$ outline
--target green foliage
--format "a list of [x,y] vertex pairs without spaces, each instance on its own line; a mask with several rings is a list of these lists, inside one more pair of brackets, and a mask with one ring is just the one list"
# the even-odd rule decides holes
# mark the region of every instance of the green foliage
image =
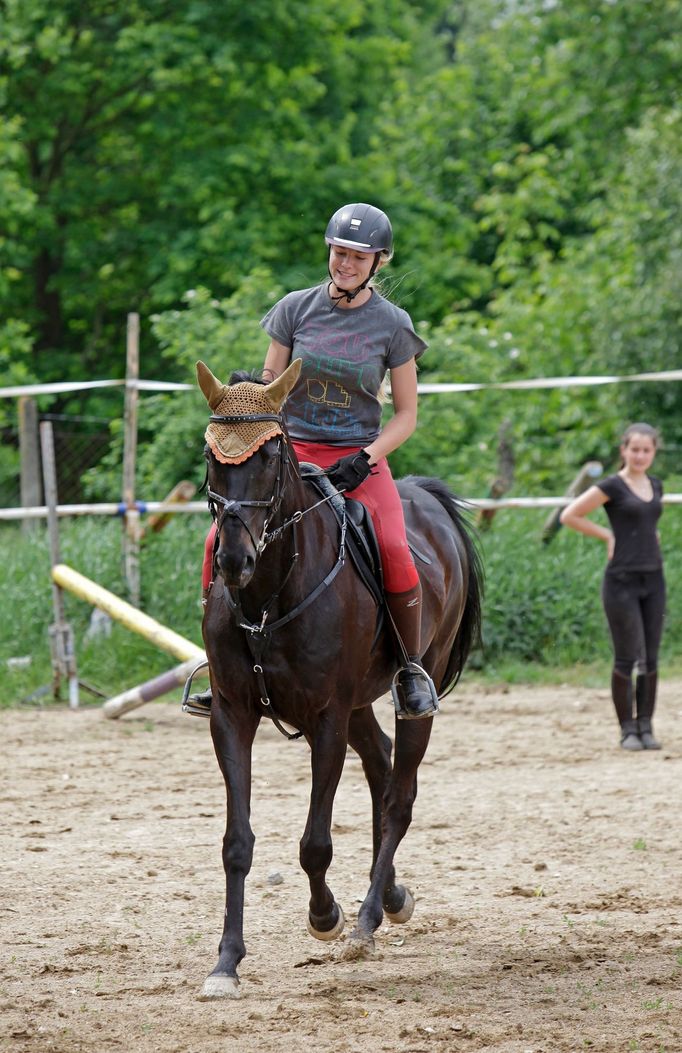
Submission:
[[[243,4],[231,0],[151,1],[124,0],[115,5],[99,0],[80,6],[68,0],[4,4],[0,16],[0,158],[6,165],[0,184],[0,219],[6,218],[12,236],[0,243],[0,300],[3,304],[2,277],[10,282],[13,311],[31,325],[40,359],[41,379],[60,379],[106,368],[119,374],[118,335],[127,310],[138,309],[143,317],[178,304],[186,289],[205,285],[221,297],[231,294],[255,266],[277,263],[290,283],[319,239],[319,226],[340,198],[357,191],[355,158],[367,153],[377,106],[390,98],[396,82],[419,74],[439,51],[433,28],[447,6],[442,0],[350,2],[339,8],[297,0]],[[150,364],[161,365],[152,351]]]
[[[30,383],[33,379],[30,373],[31,339],[27,324],[14,318],[4,323],[0,323],[0,376],[2,385],[15,386]],[[0,493],[5,489],[11,491],[20,472],[19,454],[18,449],[8,443],[3,443],[0,447]],[[18,406],[11,399],[0,399],[0,434],[4,428],[13,429],[17,427]]]
[[542,519],[537,512],[499,512],[491,530],[485,535],[483,543],[487,585],[484,637],[484,660],[494,664],[503,659],[515,658],[528,662],[567,664],[590,661],[609,652],[608,635],[599,599],[599,584],[603,568],[604,552],[602,546],[592,540],[563,531],[548,545],[541,544],[539,538]]
[[[91,2],[15,0],[0,7],[0,317],[0,369],[8,383],[121,376],[124,314],[142,313],[142,376],[194,383],[194,360],[203,357],[218,375],[261,365],[265,342],[257,320],[280,293],[312,283],[325,272],[322,233],[327,215],[343,200],[373,200],[389,211],[396,231],[396,259],[385,273],[385,290],[408,311],[431,345],[421,364],[422,381],[498,382],[536,377],[634,373],[675,367],[682,338],[682,105],[682,8],[673,0],[576,0],[572,4],[501,0],[352,0],[343,6],[264,0],[246,6],[225,0]],[[486,391],[422,397],[419,431],[392,459],[395,471],[439,474],[464,496],[483,496],[498,472],[498,435],[506,428],[515,456],[515,494],[560,493],[588,457],[614,467],[619,432],[633,418],[660,425],[670,453],[659,461],[665,479],[682,444],[682,390],[678,384],[622,384],[605,387],[526,391]],[[142,395],[137,489],[146,499],[160,498],[181,476],[199,481],[205,409],[196,392],[174,396]],[[114,416],[112,450],[85,481],[89,497],[109,499],[120,491],[121,414],[99,394],[55,399],[52,408]],[[3,446],[0,477],[17,473],[17,454]],[[14,420],[13,409],[0,403],[0,426]]]

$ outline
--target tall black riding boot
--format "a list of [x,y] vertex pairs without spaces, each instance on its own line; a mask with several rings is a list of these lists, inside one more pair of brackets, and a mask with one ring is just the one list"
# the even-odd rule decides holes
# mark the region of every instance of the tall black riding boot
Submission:
[[633,718],[632,682],[630,677],[623,676],[617,670],[613,670],[611,682],[612,698],[621,729],[621,739],[620,744],[623,749],[634,751],[642,750],[643,746],[639,734],[639,728],[637,720]]
[[641,743],[644,749],[657,750],[661,748],[661,744],[655,739],[652,729],[652,719],[655,707],[657,686],[657,671],[653,671],[637,676],[635,690],[637,710],[637,721]]
[[[194,710],[187,710],[194,715],[201,715],[210,716],[210,709],[212,701],[212,692],[210,687],[204,691],[195,693],[189,695],[188,702],[192,703],[195,708]],[[210,585],[209,588],[202,588],[202,605],[205,609],[210,592]]]
[[436,690],[431,679],[421,665],[420,654],[421,614],[421,602],[422,594],[421,585],[419,582],[414,588],[403,593],[386,593],[387,605],[397,633],[408,657],[408,663],[401,657],[401,665],[394,685],[395,689],[394,698],[398,719],[417,719],[431,717],[438,712],[438,702]]

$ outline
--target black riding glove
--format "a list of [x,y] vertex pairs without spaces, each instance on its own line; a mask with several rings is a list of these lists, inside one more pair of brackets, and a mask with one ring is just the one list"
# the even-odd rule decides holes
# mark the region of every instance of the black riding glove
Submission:
[[371,470],[369,462],[369,456],[364,449],[357,453],[353,453],[343,457],[326,469],[326,475],[339,491],[348,493],[360,485],[369,475]]

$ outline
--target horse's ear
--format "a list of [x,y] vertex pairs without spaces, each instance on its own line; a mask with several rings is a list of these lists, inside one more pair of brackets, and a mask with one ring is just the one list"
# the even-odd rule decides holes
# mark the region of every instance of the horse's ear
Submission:
[[212,410],[216,409],[224,397],[227,387],[219,381],[202,361],[196,362],[196,373],[199,386]]
[[302,359],[298,358],[291,362],[285,371],[274,381],[269,384],[265,389],[265,393],[275,412],[279,412],[287,397],[295,385],[300,375],[302,364]]

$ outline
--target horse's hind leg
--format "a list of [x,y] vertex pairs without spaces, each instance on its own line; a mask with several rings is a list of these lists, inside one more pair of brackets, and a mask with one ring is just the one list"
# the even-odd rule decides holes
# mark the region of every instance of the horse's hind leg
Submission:
[[320,719],[311,742],[312,785],[309,811],[305,830],[300,843],[300,862],[309,879],[310,891],[308,931],[315,938],[326,941],[334,939],[343,931],[345,917],[326,883],[326,874],[332,859],[331,821],[334,798],[345,760],[347,737],[347,728],[342,718],[337,719],[328,711]]
[[[370,880],[373,876],[381,845],[384,797],[389,784],[391,772],[391,758],[392,746],[390,738],[381,729],[372,707],[369,706],[352,712],[349,728],[349,743],[361,759],[365,776],[370,790],[372,805],[373,852]],[[390,921],[405,922],[410,918],[414,907],[414,900],[409,890],[395,883],[395,870],[391,865],[382,894],[382,907]]]
[[[360,908],[356,927],[349,937],[349,954],[370,952],[374,945],[373,934],[381,923],[386,892],[394,880],[394,859],[395,853],[411,822],[413,805],[417,794],[417,770],[426,750],[431,732],[432,719],[416,721],[397,721],[394,766],[384,798],[381,841],[368,892]],[[401,887],[393,885],[397,900],[387,908],[389,915],[393,915],[393,920],[407,920],[411,914],[411,895]]]

